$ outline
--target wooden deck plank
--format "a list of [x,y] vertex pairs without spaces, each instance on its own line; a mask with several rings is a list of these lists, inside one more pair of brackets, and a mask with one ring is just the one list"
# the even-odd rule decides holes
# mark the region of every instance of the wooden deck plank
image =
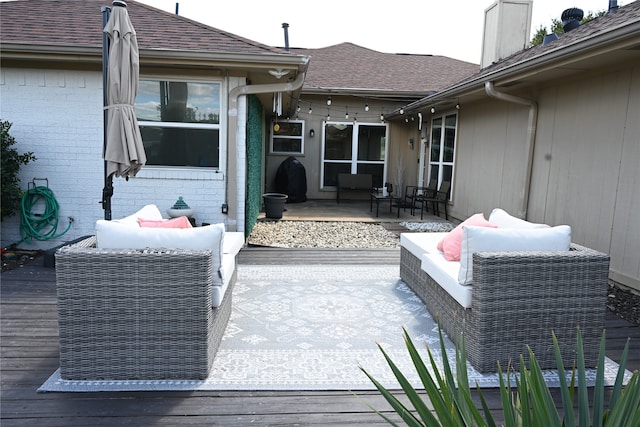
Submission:
[[[36,390],[58,366],[58,354],[55,271],[33,262],[19,271],[2,273],[0,288],[0,318],[1,389],[0,422],[3,426],[80,426],[205,425],[244,426],[251,425],[356,426],[382,426],[387,424],[366,406],[365,401],[377,408],[389,411],[389,406],[379,394],[373,391],[358,392],[356,396],[347,391],[320,392],[140,392],[118,393],[37,393]],[[399,250],[392,249],[374,250],[299,250],[256,248],[247,248],[240,251],[239,264],[272,264],[399,264]],[[615,360],[621,352],[627,337],[633,337],[629,368],[640,369],[640,328],[610,314],[607,318],[607,354]],[[500,422],[500,402],[497,390],[485,390],[485,396]],[[393,419],[398,419],[395,414],[389,413]]]

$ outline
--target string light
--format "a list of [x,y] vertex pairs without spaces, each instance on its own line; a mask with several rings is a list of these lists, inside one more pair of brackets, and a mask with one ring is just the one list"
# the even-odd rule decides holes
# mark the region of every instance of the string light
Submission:
[[332,100],[330,95],[327,99],[327,104],[329,107],[332,103]]
[[364,109],[367,113],[369,110],[369,105],[367,104],[366,103]]
[[435,107],[431,107],[430,112],[431,110],[431,114],[435,114],[436,110]]
[[346,107],[345,119],[349,119],[348,107]]

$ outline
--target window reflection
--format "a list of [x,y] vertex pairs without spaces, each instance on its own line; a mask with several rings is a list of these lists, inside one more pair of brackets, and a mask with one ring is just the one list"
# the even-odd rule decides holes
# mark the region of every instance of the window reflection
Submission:
[[170,122],[201,123],[220,124],[220,85],[215,83],[176,82],[164,81],[141,80],[136,100],[135,111],[139,121]]

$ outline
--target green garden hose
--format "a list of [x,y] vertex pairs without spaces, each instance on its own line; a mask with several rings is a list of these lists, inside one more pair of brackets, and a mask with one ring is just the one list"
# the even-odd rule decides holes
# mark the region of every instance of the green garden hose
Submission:
[[[69,217],[69,223],[63,232],[56,234],[59,222],[59,205],[53,193],[48,187],[42,186],[38,186],[29,189],[23,196],[21,202],[21,206],[22,210],[21,214],[20,229],[22,240],[21,242],[29,242],[33,239],[43,241],[58,238],[68,232],[72,225],[73,219]],[[38,213],[33,212],[37,206]],[[42,206],[44,203],[44,212],[42,212]]]

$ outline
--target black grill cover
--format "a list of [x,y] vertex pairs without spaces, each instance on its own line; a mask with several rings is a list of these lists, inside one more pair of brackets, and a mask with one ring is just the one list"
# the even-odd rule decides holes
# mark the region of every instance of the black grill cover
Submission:
[[307,189],[306,173],[304,167],[301,162],[294,157],[290,156],[282,162],[277,171],[275,179],[276,181],[276,188],[279,193],[287,194],[288,196],[287,203],[294,203],[305,202],[307,199],[306,195]]

